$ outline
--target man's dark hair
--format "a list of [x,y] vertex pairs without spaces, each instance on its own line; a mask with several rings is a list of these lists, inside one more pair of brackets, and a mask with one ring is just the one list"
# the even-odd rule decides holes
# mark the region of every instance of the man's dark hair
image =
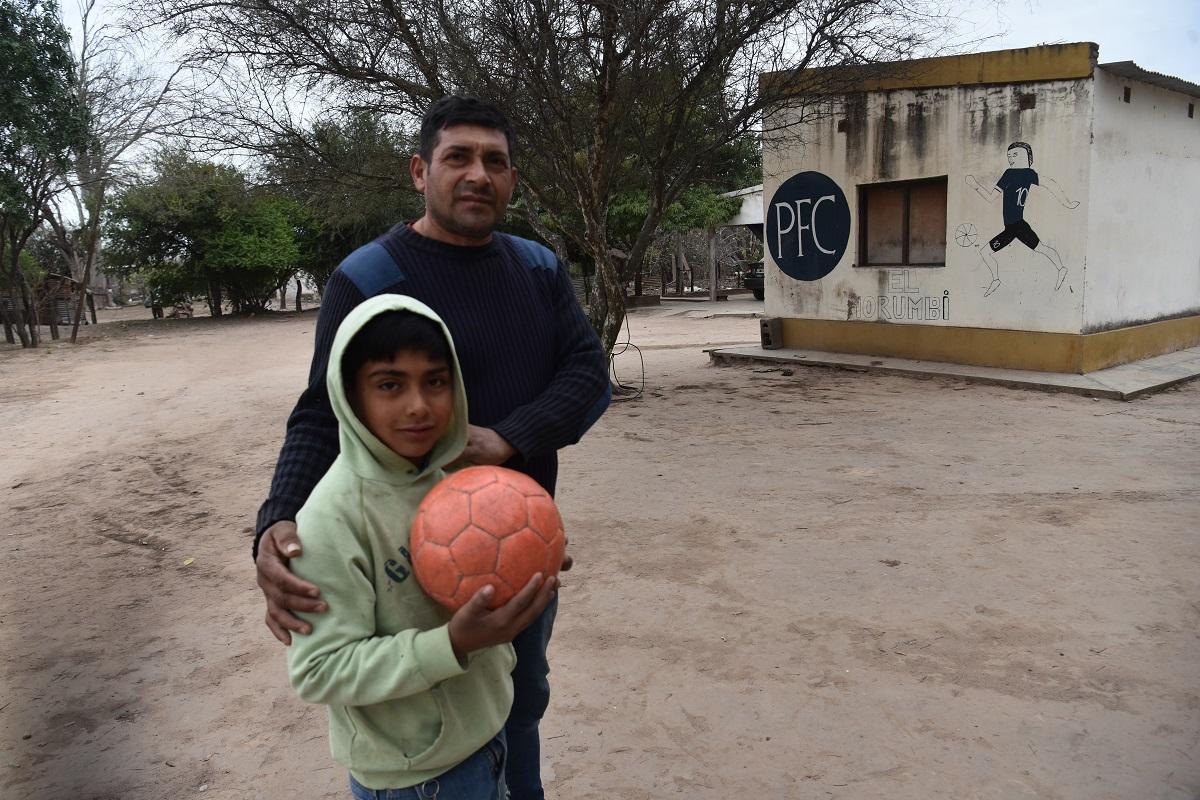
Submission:
[[1017,141],[1010,144],[1006,151],[1010,151],[1014,149],[1024,149],[1027,153],[1028,159],[1027,159],[1029,168],[1033,166],[1033,157],[1031,145],[1022,141]]
[[426,163],[430,163],[440,135],[441,130],[452,126],[465,124],[482,126],[504,132],[511,162],[515,151],[515,135],[508,119],[499,108],[492,104],[477,98],[449,95],[434,102],[426,111],[421,124],[419,143],[419,154]]
[[423,353],[432,361],[445,361],[453,373],[450,345],[439,325],[425,316],[408,311],[392,310],[378,314],[365,324],[352,338],[342,356],[341,367],[343,387],[348,395],[353,392],[358,372],[363,365],[372,361],[389,361],[399,352],[408,350]]

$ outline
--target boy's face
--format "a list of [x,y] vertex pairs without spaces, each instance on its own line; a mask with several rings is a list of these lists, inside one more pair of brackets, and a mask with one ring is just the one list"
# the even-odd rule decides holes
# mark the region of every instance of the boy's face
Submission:
[[1022,148],[1013,148],[1007,151],[1008,162],[1012,167],[1019,168],[1029,168],[1028,157],[1028,153]]
[[369,361],[359,368],[353,389],[352,406],[361,421],[378,439],[398,454],[417,463],[430,452],[449,426],[454,410],[453,378],[446,361],[431,360],[427,353],[411,350],[400,350],[388,361]]

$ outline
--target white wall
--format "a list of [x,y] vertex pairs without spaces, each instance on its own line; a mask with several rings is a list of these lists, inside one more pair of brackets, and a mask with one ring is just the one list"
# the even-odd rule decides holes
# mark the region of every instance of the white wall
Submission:
[[741,202],[741,207],[734,217],[723,224],[727,226],[754,225],[761,225],[763,221],[763,195],[762,186],[757,186],[735,192],[726,193],[724,197],[737,197]]
[[[1094,139],[1091,151],[1091,188],[1088,232],[1089,246],[1084,312],[1084,330],[1101,330],[1188,312],[1200,313],[1200,100],[1141,82],[1124,79],[1096,69]],[[1195,119],[1187,118],[1188,102],[1196,105]],[[1131,103],[1123,102],[1123,88],[1131,87]]]
[[[977,86],[888,91],[849,96],[824,119],[800,130],[803,144],[770,133],[764,144],[764,206],[769,215],[771,198],[783,180],[802,170],[822,171],[840,185],[851,206],[851,241],[843,259],[829,275],[815,282],[796,281],[780,272],[768,254],[766,312],[770,316],[817,319],[875,319],[865,306],[869,297],[876,306],[884,296],[890,311],[901,297],[949,299],[947,319],[938,314],[892,322],[1078,333],[1082,327],[1084,257],[1087,246],[1091,81],[1086,79],[1000,86]],[[858,184],[947,175],[947,266],[886,269],[858,267]],[[989,203],[965,184],[966,175],[974,175],[988,187],[1007,169],[1006,150],[1011,141],[1026,141],[1034,148],[1034,168],[1043,182],[1052,177],[1080,207],[1067,211],[1046,191],[1033,188],[1024,218],[1057,250],[1069,271],[1064,287],[1055,292],[1056,267],[1016,240],[997,255],[1002,287],[987,298],[983,296],[992,278],[980,255],[980,248],[1003,229],[1001,197]],[[953,235],[960,224],[973,224],[978,232],[975,246],[959,247]],[[1037,107],[1019,112],[1019,95],[1034,94]],[[780,123],[778,115],[763,127],[769,131]],[[838,121],[845,120],[845,132],[838,132]]]

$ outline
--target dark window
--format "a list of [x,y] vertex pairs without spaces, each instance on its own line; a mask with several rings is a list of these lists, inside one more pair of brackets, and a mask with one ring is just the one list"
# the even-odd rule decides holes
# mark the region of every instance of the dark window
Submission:
[[1188,107],[1188,118],[1194,118],[1194,104],[1189,102]]
[[859,214],[860,266],[945,266],[947,207],[947,177],[924,180],[859,186]]
[[1131,102],[1131,87],[1124,87],[1123,94],[1123,100],[1126,104]]
[[1036,108],[1036,94],[1032,93],[1024,93],[1018,96],[1018,110],[1030,110]]

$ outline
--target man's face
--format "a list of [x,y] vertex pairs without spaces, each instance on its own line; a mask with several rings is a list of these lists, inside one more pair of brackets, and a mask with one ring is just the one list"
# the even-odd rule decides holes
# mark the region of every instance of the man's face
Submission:
[[454,403],[453,377],[447,361],[429,359],[428,353],[412,350],[400,350],[389,361],[369,361],[359,368],[355,380],[351,404],[360,421],[382,442],[396,453],[417,464],[425,457],[447,430],[453,415]]
[[1023,148],[1012,148],[1007,151],[1008,162],[1011,167],[1022,168],[1029,168],[1028,155]]
[[507,142],[503,131],[481,126],[464,124],[441,129],[429,163],[416,154],[412,158],[410,167],[414,185],[427,198],[421,233],[452,244],[471,245],[485,244],[503,217],[517,181],[517,171],[511,165]]

